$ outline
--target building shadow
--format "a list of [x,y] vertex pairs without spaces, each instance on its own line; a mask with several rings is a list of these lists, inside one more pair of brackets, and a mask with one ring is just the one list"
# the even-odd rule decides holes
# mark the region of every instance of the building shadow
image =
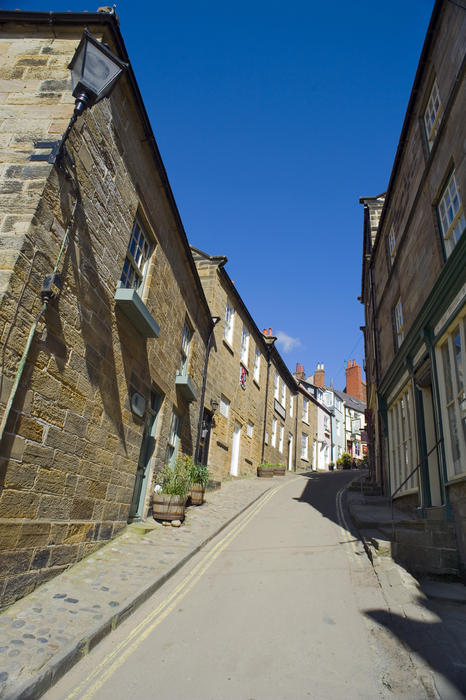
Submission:
[[453,603],[430,600],[426,601],[420,597],[416,600],[418,605],[436,615],[438,621],[432,622],[402,616],[382,609],[365,611],[367,616],[395,636],[412,652],[423,659],[436,674],[441,674],[435,680],[440,697],[452,699],[459,698],[466,698],[466,606],[459,603]]
[[[338,525],[343,526],[337,510],[337,493],[346,486],[355,478],[363,474],[362,470],[342,470],[340,471],[318,472],[311,471],[301,475],[306,479],[306,484],[300,496],[292,499],[298,502],[307,504],[320,512],[322,516],[332,521]],[[357,537],[357,532],[353,528],[349,517],[344,518],[349,525],[345,528]]]

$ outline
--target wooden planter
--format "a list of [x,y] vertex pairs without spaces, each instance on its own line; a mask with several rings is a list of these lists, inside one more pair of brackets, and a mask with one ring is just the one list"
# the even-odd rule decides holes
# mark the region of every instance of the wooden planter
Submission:
[[261,478],[272,478],[274,475],[274,468],[257,467],[257,476]]
[[185,516],[185,508],[186,498],[181,496],[158,493],[154,493],[153,500],[153,515],[154,519],[159,520],[171,521],[174,520],[183,520]]
[[205,489],[202,485],[198,483],[191,484],[190,493],[190,505],[201,505],[204,501],[204,497]]
[[285,467],[274,467],[274,475],[277,476],[284,476],[285,474]]

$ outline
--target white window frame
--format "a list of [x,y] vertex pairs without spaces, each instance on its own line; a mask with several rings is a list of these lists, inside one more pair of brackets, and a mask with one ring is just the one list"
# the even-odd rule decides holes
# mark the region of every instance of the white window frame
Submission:
[[228,299],[227,300],[225,310],[225,324],[223,337],[230,346],[232,346],[233,342],[234,323],[235,317],[235,310]]
[[254,432],[254,424],[250,421],[248,421],[247,424],[247,431],[246,433],[248,438],[253,438]]
[[402,304],[401,298],[399,298],[394,308],[394,318],[396,337],[397,345],[397,349],[399,349],[404,339],[404,324]]
[[170,419],[165,462],[173,468],[177,454],[180,434],[181,419],[173,407]]
[[[437,345],[436,352],[439,369],[439,385],[443,428],[447,461],[447,472],[450,479],[466,472],[466,396],[465,383],[466,361],[466,317],[464,316],[456,321],[445,338]],[[455,342],[459,336],[459,345]]]
[[446,256],[449,257],[464,231],[466,227],[466,220],[456,178],[454,169],[442,191],[437,207],[440,226],[444,241]]
[[248,366],[249,348],[250,334],[248,329],[243,325],[242,332],[241,342],[240,359],[243,364],[247,367]]
[[259,383],[260,377],[260,370],[261,354],[260,349],[256,346],[255,350],[254,363],[253,379],[258,383]]
[[279,429],[279,440],[278,449],[280,453],[283,453],[284,433],[284,425],[280,424]]
[[222,394],[221,393],[220,402],[220,414],[226,418],[230,417],[229,416],[230,401]]
[[283,380],[282,379],[281,398],[281,402],[282,406],[285,408],[286,411],[286,386]]
[[186,319],[183,329],[182,333],[181,348],[181,363],[179,372],[182,376],[186,376],[188,372],[191,344],[193,336],[193,330],[189,322]]
[[304,397],[303,396],[302,415],[302,422],[309,424],[309,400]]
[[308,461],[308,435],[302,432],[301,437],[301,459]]
[[396,253],[397,247],[396,240],[396,236],[394,226],[392,225],[389,232],[388,237],[388,249],[390,260],[390,265],[392,268]]
[[154,245],[153,241],[138,217],[136,217],[133,225],[120,279],[119,286],[125,288],[134,289],[141,294],[147,274],[149,261],[154,249]]
[[275,371],[274,386],[274,397],[278,402],[279,398],[279,388],[280,380],[279,376],[278,371]]
[[271,442],[271,446],[275,448],[276,447],[277,429],[277,420],[274,416],[272,419],[272,425]]
[[294,403],[295,397],[292,395],[290,395],[289,408],[289,415],[292,419],[293,416],[294,410]]
[[[411,471],[417,466],[418,462],[415,420],[415,412],[414,397],[411,383],[407,384],[396,398],[389,408],[388,413],[389,439],[389,458],[392,488],[393,493],[408,476]],[[418,487],[418,476],[416,472],[403,487],[402,491]]]
[[424,114],[424,125],[429,151],[432,149],[440,124],[442,120],[443,110],[438,88],[437,80],[435,78],[431,91],[427,105]]

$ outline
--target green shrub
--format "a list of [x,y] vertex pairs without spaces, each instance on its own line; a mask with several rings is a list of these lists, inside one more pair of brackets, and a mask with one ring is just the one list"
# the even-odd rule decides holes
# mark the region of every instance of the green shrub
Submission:
[[192,462],[192,458],[184,456],[176,457],[173,469],[169,464],[165,465],[162,469],[156,476],[155,481],[157,490],[164,494],[171,495],[177,495],[182,497],[186,497],[190,487],[191,482],[189,469],[190,461]]
[[352,467],[353,459],[349,453],[345,452],[343,452],[341,456],[341,460],[340,464],[342,465],[344,469],[347,469]]
[[204,488],[206,487],[210,477],[210,473],[206,465],[198,464],[193,462],[189,467],[190,482],[193,484],[200,484]]

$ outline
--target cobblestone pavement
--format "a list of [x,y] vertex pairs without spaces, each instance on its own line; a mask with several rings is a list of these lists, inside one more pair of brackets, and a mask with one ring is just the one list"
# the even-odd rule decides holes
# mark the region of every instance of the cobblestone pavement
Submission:
[[[247,479],[224,483],[219,491],[206,493],[206,501],[202,506],[188,508],[182,528],[166,527],[153,521],[131,525],[118,537],[88,557],[48,582],[0,614],[0,700],[37,698],[75,663],[144,601],[204,545],[247,508],[283,478],[268,479]],[[284,478],[294,478],[291,474]]]

